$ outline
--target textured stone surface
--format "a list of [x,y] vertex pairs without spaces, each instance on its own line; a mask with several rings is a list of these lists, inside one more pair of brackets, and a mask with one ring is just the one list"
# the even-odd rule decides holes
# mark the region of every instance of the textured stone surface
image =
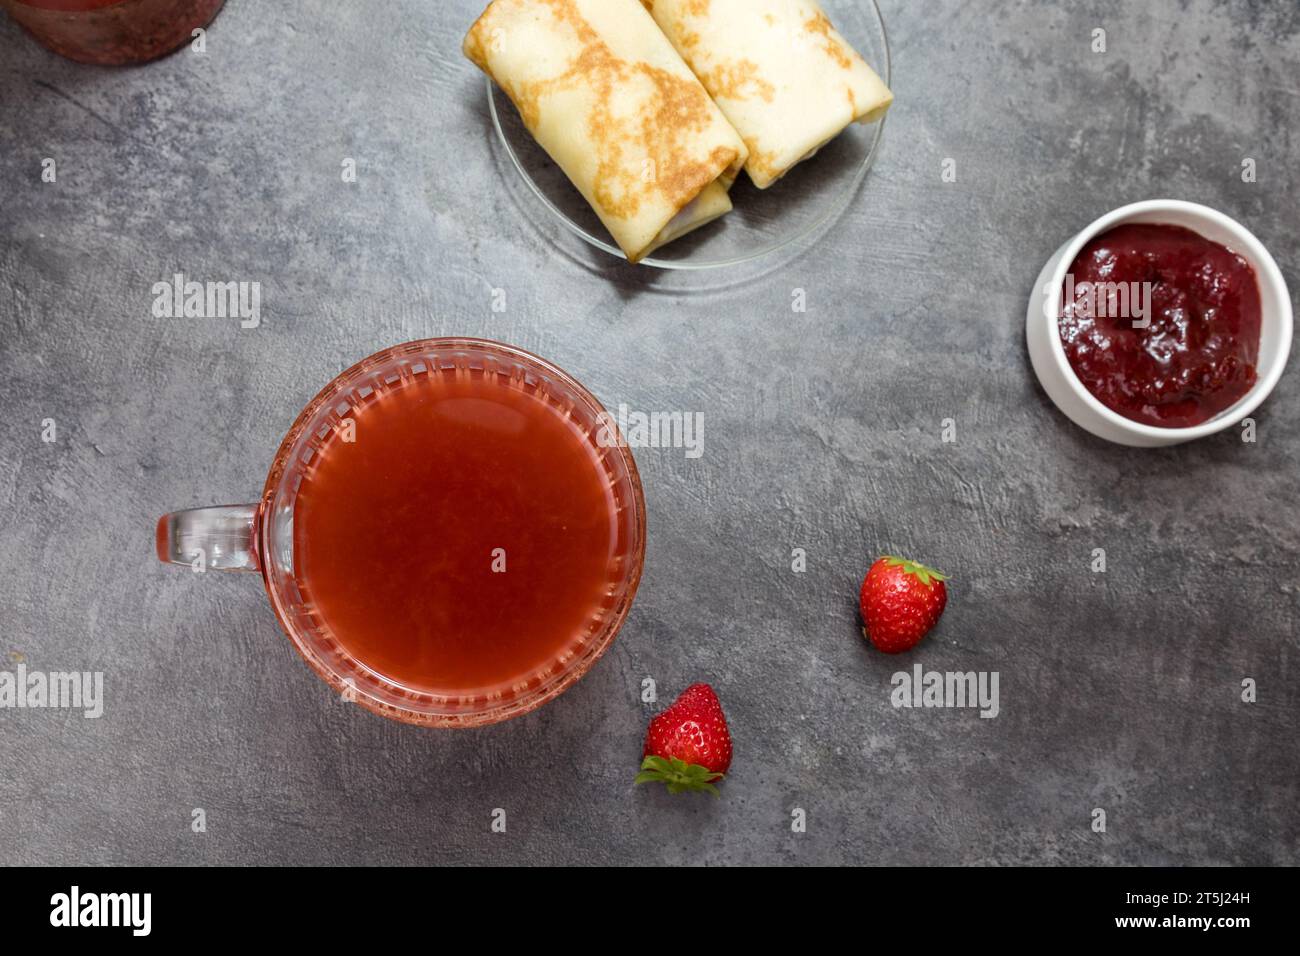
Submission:
[[[9,863],[697,863],[1300,863],[1297,624],[1300,607],[1300,382],[1293,368],[1258,415],[1259,442],[1244,445],[1234,431],[1188,446],[1147,452],[1106,445],[1067,423],[1035,385],[1023,344],[1024,305],[1041,262],[1076,229],[1125,201],[1166,196],[1206,202],[1248,223],[1299,286],[1300,7],[1291,2],[931,2],[881,0],[893,43],[897,101],[878,164],[848,214],[812,252],[736,283],[657,275],[558,252],[504,179],[479,77],[458,52],[479,2],[231,2],[209,32],[206,56],[186,52],[142,69],[92,70],[50,56],[0,16],[0,668],[104,671],[107,703],[98,721],[61,711],[0,710],[0,848]],[[315,389],[357,358],[401,340],[450,333],[495,337],[537,351],[578,375],[608,405],[705,412],[705,455],[639,451],[651,525],[645,577],[627,628],[593,673],[553,705],[513,723],[473,732],[429,732],[392,724],[338,701],[283,639],[256,577],[187,574],[155,563],[150,530],[162,511],[254,497],[282,433]],[[675,798],[629,787],[649,709],[638,698],[646,675],[669,697],[696,678],[716,684],[735,730],[737,759],[722,800]],[[897,548],[953,574],[952,600],[939,632],[907,659],[887,659],[862,645],[855,609],[857,583],[872,555]],[[263,326],[242,332],[233,321],[153,319],[151,285],[174,274],[263,283]],[[890,674],[918,662],[933,670],[998,670],[1002,714],[892,709]],[[40,183],[41,158],[58,160],[58,184]],[[791,548],[807,548],[808,573],[790,572]],[[1242,157],[1258,161],[1259,183],[1240,182]],[[359,160],[359,182],[340,182],[345,156]],[[807,809],[808,833],[790,833],[793,807]],[[958,183],[940,183],[943,158],[958,160]],[[1258,703],[1239,701],[1242,678],[1258,681]],[[791,289],[807,289],[808,313],[791,313]],[[507,834],[488,831],[495,807],[508,810]],[[1106,549],[1109,572],[1089,572],[1092,549]],[[1108,53],[1088,49],[1096,26],[1108,29]],[[509,311],[492,313],[491,289],[507,289]],[[958,442],[940,442],[941,419],[956,419]],[[1093,807],[1107,809],[1107,833],[1090,831]],[[208,833],[190,832],[194,807],[206,809]],[[58,421],[58,442],[39,441],[44,418]]]

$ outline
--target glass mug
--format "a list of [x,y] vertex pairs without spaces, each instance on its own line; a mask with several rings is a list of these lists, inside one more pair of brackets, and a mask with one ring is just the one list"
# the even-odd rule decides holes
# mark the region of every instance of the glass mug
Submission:
[[146,62],[172,52],[190,41],[194,30],[208,25],[223,5],[225,0],[0,0],[1,4],[15,20],[46,47],[70,59],[90,64],[117,65]]
[[635,461],[608,413],[582,385],[556,366],[515,347],[479,339],[445,338],[412,342],[381,351],[335,377],[302,411],[279,447],[258,503],[179,511],[158,520],[155,543],[160,560],[206,570],[259,572],[282,628],[309,666],[337,692],[382,716],[422,726],[479,726],[522,715],[553,699],[581,678],[608,648],[628,615],[643,568],[646,526],[644,497]]

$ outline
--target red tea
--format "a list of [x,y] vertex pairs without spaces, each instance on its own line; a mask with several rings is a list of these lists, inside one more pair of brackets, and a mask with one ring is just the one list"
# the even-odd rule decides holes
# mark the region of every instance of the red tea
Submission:
[[193,30],[210,24],[225,0],[0,0],[0,5],[23,27],[51,50],[77,61],[105,65],[115,65],[146,62],[171,52],[193,40]]
[[323,441],[299,487],[294,513],[294,576],[315,622],[364,667],[408,689],[446,696],[474,696],[502,692],[541,673],[572,652],[603,622],[608,596],[621,575],[623,557],[611,478],[595,433],[572,418],[555,400],[502,375],[460,369],[413,375],[362,401]]

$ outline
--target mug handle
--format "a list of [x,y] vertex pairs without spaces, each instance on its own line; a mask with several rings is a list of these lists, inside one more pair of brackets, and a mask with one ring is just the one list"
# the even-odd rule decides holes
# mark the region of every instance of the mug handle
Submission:
[[213,570],[259,572],[261,567],[257,544],[257,521],[259,506],[255,504],[243,504],[192,509],[168,514],[159,519],[156,528],[155,541],[157,556],[163,562],[189,566],[196,571]]

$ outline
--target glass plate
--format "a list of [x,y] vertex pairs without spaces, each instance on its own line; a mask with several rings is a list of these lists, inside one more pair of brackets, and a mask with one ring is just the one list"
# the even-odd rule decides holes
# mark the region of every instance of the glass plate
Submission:
[[[757,190],[742,172],[731,192],[735,208],[731,213],[665,246],[641,263],[662,269],[697,270],[716,268],[753,260],[795,243],[833,222],[849,205],[874,162],[886,122],[884,118],[869,125],[853,124],[811,159],[798,165],[767,190]],[[547,226],[575,234],[590,245],[621,259],[626,259],[583,197],[531,136],[507,96],[488,79],[488,101],[493,124],[516,171],[548,211]],[[890,86],[892,82],[887,32],[875,0],[822,0],[821,5],[839,32]]]

